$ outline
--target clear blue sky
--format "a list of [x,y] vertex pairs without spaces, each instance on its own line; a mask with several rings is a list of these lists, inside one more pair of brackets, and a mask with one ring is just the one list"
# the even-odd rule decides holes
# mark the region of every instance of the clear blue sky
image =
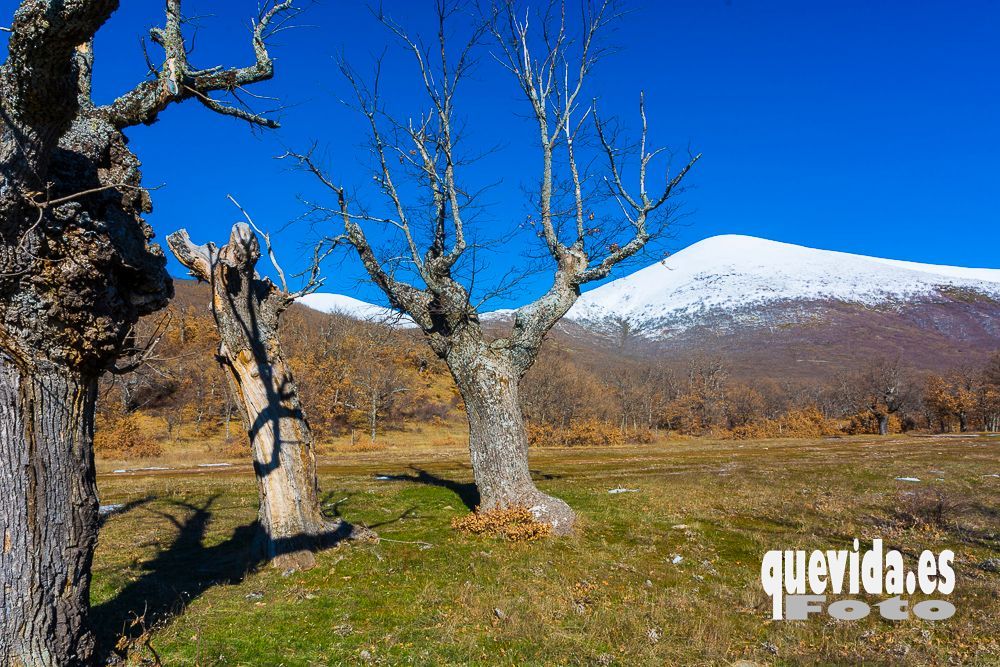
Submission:
[[[633,122],[637,91],[645,89],[653,141],[704,152],[684,199],[688,216],[667,249],[676,250],[702,238],[723,233],[742,233],[824,248],[933,263],[997,267],[1000,236],[1000,3],[985,0],[892,2],[768,0],[632,0],[633,12],[610,39],[623,50],[600,66],[590,88],[606,108]],[[370,15],[363,1],[317,0],[298,21],[304,27],[280,36],[272,49],[277,59],[277,78],[254,91],[282,98],[281,130],[253,136],[242,122],[212,114],[193,101],[168,109],[156,125],[129,130],[133,148],[143,162],[146,184],[166,186],[153,193],[155,212],[149,217],[159,237],[186,226],[196,241],[223,240],[237,216],[224,197],[232,192],[264,228],[277,229],[303,212],[296,195],[316,193],[310,182],[272,158],[287,147],[301,149],[318,139],[336,176],[349,185],[370,180],[359,150],[362,124],[337,101],[350,93],[336,69],[336,56],[344,54],[363,72],[391,39]],[[512,79],[486,57],[459,101],[471,147],[502,144],[501,149],[476,167],[476,178],[502,181],[490,195],[489,224],[523,220],[526,210],[520,188],[536,182],[537,155],[530,149],[533,130]],[[160,1],[126,2],[100,33],[96,48],[95,97],[105,102],[143,78],[145,68],[138,38],[163,17]],[[249,63],[248,23],[256,2],[187,0],[187,14],[215,13],[202,21],[192,61],[199,66]],[[385,88],[397,95],[397,110],[404,110],[414,91],[411,62],[395,45],[389,52]],[[357,283],[360,273],[353,259],[327,265],[328,289],[379,301],[377,289]],[[432,37],[424,0],[386,0],[384,9],[405,25]],[[312,231],[298,223],[282,234],[280,252],[289,270],[301,268]],[[520,238],[506,246],[510,257],[518,257],[530,239]],[[542,276],[525,287],[522,302],[546,282]],[[9,17],[16,3],[3,0],[3,15]],[[171,258],[171,272],[183,276],[182,268]]]

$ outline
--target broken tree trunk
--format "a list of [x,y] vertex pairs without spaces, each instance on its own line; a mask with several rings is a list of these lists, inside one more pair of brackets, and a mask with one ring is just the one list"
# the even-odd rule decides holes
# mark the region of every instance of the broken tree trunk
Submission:
[[282,355],[278,334],[280,316],[296,297],[256,274],[255,267],[261,253],[257,237],[248,225],[240,223],[233,227],[229,242],[219,250],[211,243],[201,247],[192,243],[185,229],[168,236],[170,249],[195,277],[210,284],[212,291],[212,310],[220,336],[219,361],[226,368],[247,426],[259,494],[259,545],[264,557],[280,569],[308,569],[316,563],[312,550],[345,537],[358,537],[358,530],[342,521],[330,522],[321,514],[312,435],[301,406],[292,374]]

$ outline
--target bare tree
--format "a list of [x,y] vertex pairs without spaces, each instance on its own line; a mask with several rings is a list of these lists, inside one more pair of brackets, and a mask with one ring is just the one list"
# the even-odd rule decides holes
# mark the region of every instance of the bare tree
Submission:
[[888,435],[890,416],[901,411],[913,402],[913,386],[898,358],[891,359],[881,358],[873,361],[868,368],[856,376],[851,390],[855,397],[854,403],[870,412],[877,422],[879,435]]
[[[616,265],[637,254],[660,229],[671,207],[669,202],[698,156],[692,157],[678,171],[668,174],[654,195],[646,189],[650,163],[660,151],[647,149],[646,112],[640,95],[639,111],[642,122],[635,191],[627,190],[615,134],[598,115],[595,105],[583,102],[584,83],[605,51],[597,46],[597,37],[619,14],[612,0],[584,5],[580,35],[574,41],[563,4],[553,3],[533,31],[514,3],[499,3],[456,50],[449,44],[450,20],[460,13],[461,3],[437,0],[438,39],[433,50],[425,48],[385,15],[377,17],[413,56],[430,108],[407,123],[389,116],[380,97],[378,80],[367,86],[346,63],[341,69],[355,90],[358,108],[368,122],[376,171],[373,177],[387,200],[388,214],[372,214],[323,172],[309,154],[294,156],[336,194],[338,206],[328,210],[341,217],[347,241],[353,245],[371,279],[384,291],[393,306],[407,313],[419,325],[434,353],[445,360],[465,402],[469,422],[471,459],[483,511],[521,504],[559,533],[571,532],[576,516],[566,503],[537,490],[529,473],[526,431],[518,399],[518,384],[535,359],[545,335],[576,301],[583,284],[606,277]],[[543,296],[518,310],[508,333],[492,340],[484,331],[472,294],[471,279],[460,263],[474,244],[468,227],[472,189],[461,184],[462,159],[456,151],[456,95],[482,41],[491,37],[497,61],[512,75],[528,104],[536,125],[541,167],[533,220],[552,270],[553,284]],[[593,223],[588,173],[578,167],[578,140],[589,128],[609,165],[605,181],[618,207],[617,220],[602,228]],[[377,223],[398,234],[410,280],[398,270],[400,262],[376,252],[365,230]],[[426,197],[408,200],[412,190],[397,183],[408,173],[414,174]]]
[[90,98],[94,35],[117,8],[118,0],[23,0],[14,14],[6,61],[0,67],[0,401],[0,485],[4,490],[0,520],[3,548],[0,552],[0,659],[1,663],[33,666],[92,664],[96,644],[87,624],[91,562],[97,536],[98,514],[92,445],[98,376],[113,366],[137,318],[164,306],[173,291],[161,248],[151,243],[153,232],[140,216],[151,210],[149,193],[142,187],[138,159],[129,151],[123,129],[153,122],[169,104],[193,97],[217,112],[271,128],[275,122],[210,96],[213,90],[236,94],[242,87],[272,77],[273,68],[264,40],[290,9],[290,0],[264,9],[252,31],[255,64],[241,68],[195,69],[188,64],[179,0],[166,1],[166,26],[152,30],[151,38],[166,54],[160,68],[150,67],[152,77],[107,106],[97,107]]
[[279,277],[280,287],[255,272],[261,254],[260,243],[248,224],[240,223],[233,226],[229,242],[220,249],[213,244],[193,245],[185,229],[171,234],[167,239],[172,252],[194,277],[209,284],[212,291],[211,307],[221,340],[217,357],[227,372],[248,429],[260,502],[258,516],[260,547],[265,557],[281,570],[309,569],[316,563],[312,551],[334,537],[351,535],[352,528],[341,521],[332,524],[323,517],[319,500],[313,437],[301,405],[292,373],[282,354],[278,331],[282,314],[298,297],[316,290],[323,281],[317,276],[320,248],[309,280],[303,290],[289,292],[284,274],[274,256],[268,235],[264,235],[267,250]]
[[395,327],[399,318],[395,316],[367,321],[358,330],[359,344],[353,351],[350,381],[355,388],[342,401],[345,407],[363,412],[367,417],[371,444],[376,444],[379,418],[390,411],[396,398],[409,390],[398,365],[385,357],[398,343]]

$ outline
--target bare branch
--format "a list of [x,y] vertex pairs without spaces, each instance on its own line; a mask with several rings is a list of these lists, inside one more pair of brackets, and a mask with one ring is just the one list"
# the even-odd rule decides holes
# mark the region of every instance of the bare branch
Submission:
[[212,278],[212,268],[219,255],[216,246],[210,242],[204,245],[197,245],[192,242],[186,229],[182,229],[170,234],[167,238],[168,245],[179,261],[189,270],[191,275],[202,282],[210,282]]
[[265,3],[258,19],[253,25],[251,41],[255,56],[254,65],[236,68],[211,67],[206,69],[194,69],[189,62],[189,50],[184,38],[182,28],[185,22],[181,12],[181,0],[167,0],[165,27],[151,29],[149,38],[163,49],[165,58],[159,69],[152,72],[155,78],[140,84],[100,110],[119,128],[155,122],[159,113],[173,102],[179,102],[193,97],[214,112],[235,117],[257,126],[276,128],[279,124],[272,119],[222,102],[208,95],[214,91],[224,91],[231,94],[245,86],[273,78],[274,62],[267,49],[266,39],[283,26],[290,17],[295,15],[291,0]]
[[[124,365],[116,364],[107,371],[114,375],[122,375],[133,372],[146,364],[152,359],[156,348],[166,333],[171,319],[171,315],[168,311],[158,320],[154,330],[143,345],[136,349],[123,351],[129,358],[129,362]],[[134,329],[128,336],[134,336]]]

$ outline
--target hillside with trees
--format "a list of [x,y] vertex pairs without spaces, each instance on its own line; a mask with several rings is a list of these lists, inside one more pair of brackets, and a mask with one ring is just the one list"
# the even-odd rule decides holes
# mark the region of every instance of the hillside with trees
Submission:
[[[888,358],[872,359],[851,369],[812,378],[779,381],[720,355],[695,353],[681,359],[659,360],[638,354],[623,354],[566,334],[554,334],[543,348],[538,361],[524,379],[521,400],[533,446],[623,444],[667,434],[736,438],[878,433],[880,415],[890,431],[956,432],[1000,430],[1000,355],[983,364],[937,372]],[[296,304],[289,309],[282,325],[282,340],[321,454],[332,445],[360,450],[421,441],[430,445],[453,441],[447,435],[465,428],[461,398],[444,364],[426,349],[415,330],[396,326],[397,322],[364,321],[340,314],[325,314]],[[137,329],[139,339],[158,338],[155,350],[134,373],[104,377],[99,402],[97,446],[99,455],[114,459],[139,459],[188,450],[225,457],[248,455],[245,433],[229,382],[216,358],[219,341],[209,310],[207,285],[177,280],[175,297],[165,312],[143,320]]]

